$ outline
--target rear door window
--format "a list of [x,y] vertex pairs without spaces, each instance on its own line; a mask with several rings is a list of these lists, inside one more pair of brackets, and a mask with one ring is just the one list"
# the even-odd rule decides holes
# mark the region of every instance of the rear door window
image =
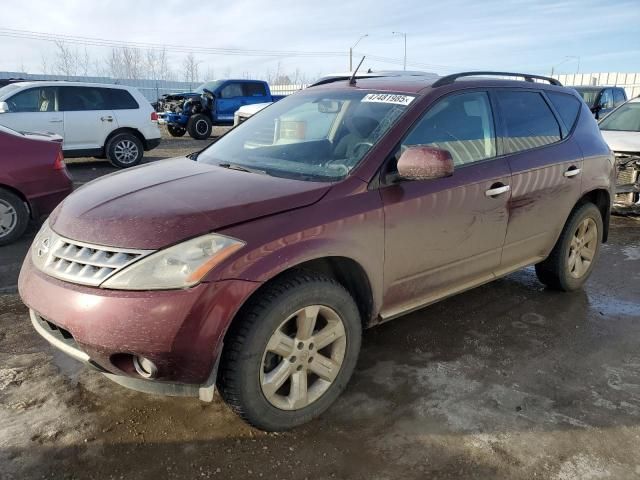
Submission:
[[444,98],[431,107],[409,134],[402,143],[402,148],[414,145],[431,145],[449,151],[457,167],[490,158],[496,156],[496,146],[493,116],[489,99],[486,92],[473,92],[471,93],[454,94]]
[[563,137],[567,135],[572,129],[578,117],[581,104],[579,100],[572,95],[554,92],[546,92],[547,96],[553,105],[565,126],[566,127],[563,131]]
[[19,92],[6,100],[10,112],[53,112],[58,111],[56,92],[56,87],[37,87]]
[[497,92],[497,100],[504,125],[503,146],[506,153],[512,153],[531,149],[558,142],[561,138],[560,126],[556,120],[554,115],[541,94],[539,92],[527,91],[503,90]]
[[266,86],[262,83],[247,83],[243,85],[244,91],[244,96],[252,97],[261,96],[266,96]]
[[66,86],[61,88],[61,102],[63,111],[80,111],[109,110],[110,101],[107,93],[108,89],[91,87],[84,87]]
[[129,91],[121,89],[104,89],[108,95],[110,99],[110,109],[117,110],[138,109],[139,105],[133,97]]

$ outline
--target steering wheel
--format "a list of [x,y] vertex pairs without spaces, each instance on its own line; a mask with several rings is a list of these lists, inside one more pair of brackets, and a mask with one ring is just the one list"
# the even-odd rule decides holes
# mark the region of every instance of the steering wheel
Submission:
[[359,142],[355,144],[352,150],[352,153],[351,158],[355,158],[359,160],[366,152],[368,150],[373,146],[373,143],[368,141],[362,141],[364,142]]

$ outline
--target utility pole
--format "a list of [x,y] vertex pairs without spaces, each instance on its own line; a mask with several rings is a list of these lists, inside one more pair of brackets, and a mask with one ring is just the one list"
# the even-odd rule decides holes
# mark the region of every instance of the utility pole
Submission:
[[403,32],[397,32],[395,31],[391,33],[394,35],[402,35],[404,38],[404,60],[403,65],[404,71],[406,71],[407,63],[407,33]]
[[353,54],[353,50],[363,38],[368,37],[368,34],[365,34],[359,37],[359,38],[351,48],[350,46],[349,53],[349,71],[351,72],[353,69],[352,60]]

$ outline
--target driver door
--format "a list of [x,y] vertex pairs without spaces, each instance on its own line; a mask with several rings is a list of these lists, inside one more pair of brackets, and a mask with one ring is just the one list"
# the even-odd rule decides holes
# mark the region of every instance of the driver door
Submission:
[[234,113],[242,106],[243,94],[242,84],[238,82],[230,82],[220,89],[219,97],[216,102],[216,111],[218,120],[225,122],[233,122]]
[[425,305],[441,298],[491,280],[499,265],[507,228],[510,174],[509,166],[503,158],[497,158],[495,134],[492,107],[486,92],[474,91],[449,95],[434,104],[403,140],[390,164],[391,173],[403,148],[415,145],[430,145],[449,151],[454,159],[455,171],[451,177],[421,181],[399,181],[392,175],[386,175],[381,191],[385,215],[384,303],[381,316],[387,319]]
[[35,87],[17,92],[6,100],[9,108],[8,112],[0,114],[0,124],[21,132],[45,132],[58,134],[64,137],[63,115],[59,108],[58,93],[58,87]]

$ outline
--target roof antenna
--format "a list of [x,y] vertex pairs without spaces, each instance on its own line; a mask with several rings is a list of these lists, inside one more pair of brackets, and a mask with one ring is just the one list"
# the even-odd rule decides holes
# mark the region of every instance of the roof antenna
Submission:
[[356,80],[355,78],[358,71],[360,67],[364,61],[366,57],[367,56],[363,56],[361,60],[354,71],[349,81],[349,85],[356,85]]

